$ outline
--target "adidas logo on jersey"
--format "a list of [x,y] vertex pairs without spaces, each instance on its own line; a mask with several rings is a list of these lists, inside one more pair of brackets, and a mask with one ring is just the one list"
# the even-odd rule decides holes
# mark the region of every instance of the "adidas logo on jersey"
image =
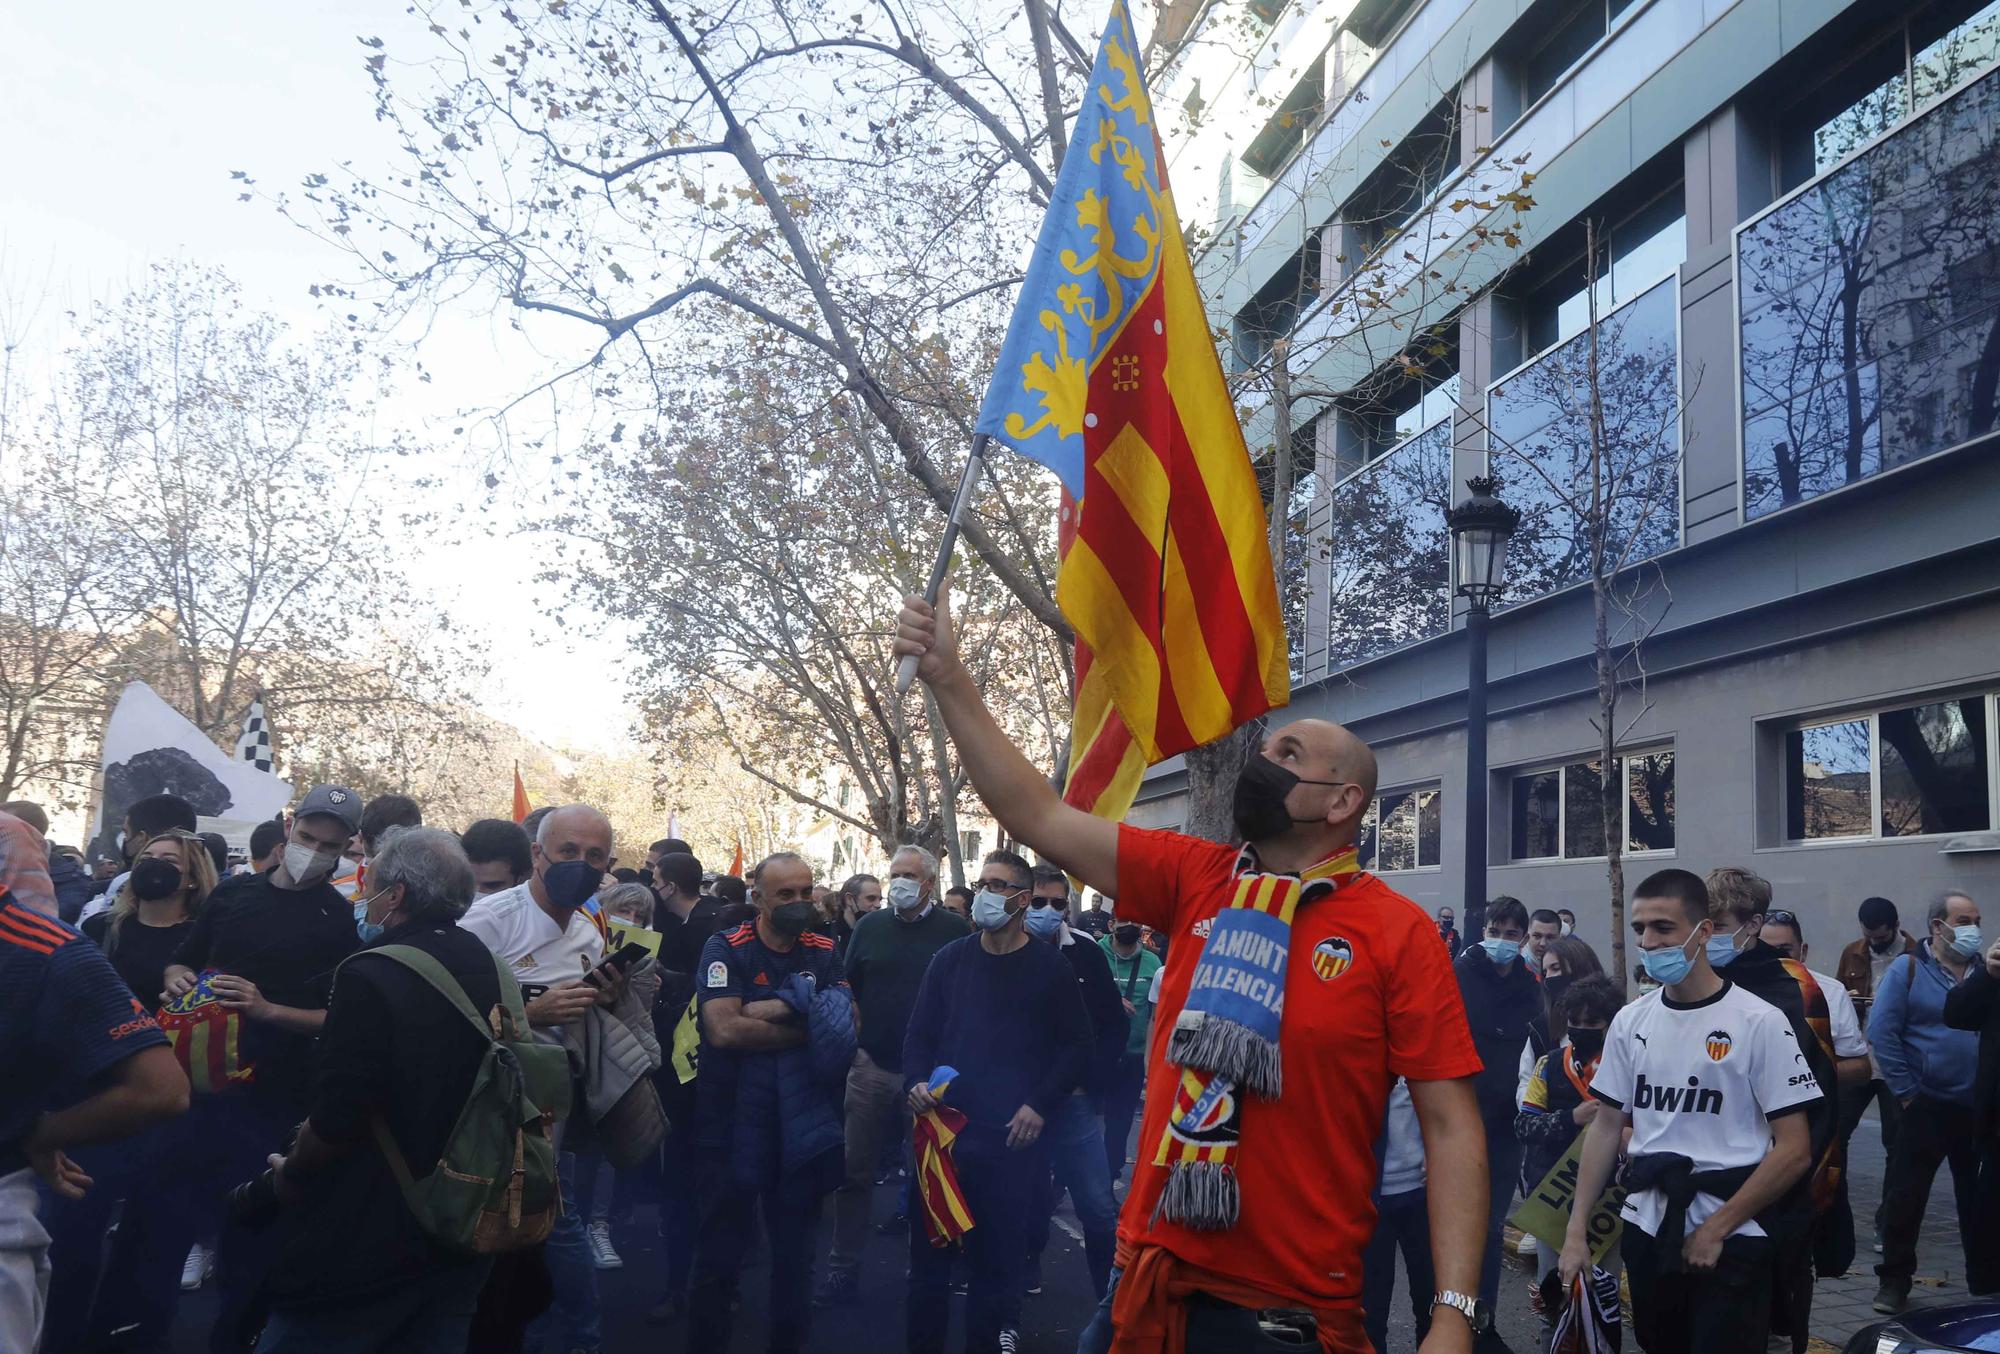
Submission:
[[1720,1115],[1723,1104],[1723,1092],[1718,1089],[1701,1087],[1698,1077],[1689,1077],[1687,1088],[1653,1085],[1642,1072],[1637,1078],[1633,1109],[1649,1109],[1669,1113],[1692,1113]]

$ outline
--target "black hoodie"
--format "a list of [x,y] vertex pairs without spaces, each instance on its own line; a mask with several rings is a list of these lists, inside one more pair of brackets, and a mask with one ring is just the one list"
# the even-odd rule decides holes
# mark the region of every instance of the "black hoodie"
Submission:
[[1461,955],[1454,966],[1474,1044],[1484,1066],[1474,1083],[1482,1116],[1489,1124],[1502,1125],[1509,1135],[1518,1109],[1516,1098],[1520,1060],[1532,1023],[1544,1018],[1538,982],[1518,958],[1504,971],[1495,965],[1482,947],[1474,944]]

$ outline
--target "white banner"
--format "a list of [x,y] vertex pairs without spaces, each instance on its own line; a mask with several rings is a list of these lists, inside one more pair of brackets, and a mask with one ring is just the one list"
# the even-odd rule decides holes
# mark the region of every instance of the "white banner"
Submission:
[[151,795],[170,792],[189,801],[199,818],[247,825],[273,817],[292,801],[292,784],[228,755],[144,683],[133,682],[124,689],[108,723],[103,745],[103,793],[89,855],[117,857],[116,838],[130,804]]

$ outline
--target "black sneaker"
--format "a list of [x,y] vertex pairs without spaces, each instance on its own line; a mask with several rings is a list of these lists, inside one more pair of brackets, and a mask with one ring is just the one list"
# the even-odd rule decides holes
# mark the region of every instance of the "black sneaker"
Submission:
[[1910,1281],[1884,1278],[1873,1301],[1874,1312],[1888,1315],[1899,1313],[1907,1308],[1911,1286]]
[[813,1305],[818,1308],[852,1305],[858,1300],[857,1275],[850,1271],[831,1271],[813,1295]]
[[998,1334],[997,1347],[1000,1354],[1017,1354],[1020,1348],[1018,1331],[1012,1328],[1002,1328]]
[[679,1320],[685,1315],[687,1299],[685,1293],[669,1293],[647,1312],[646,1321],[653,1325],[665,1325]]
[[1024,1293],[1029,1296],[1040,1296],[1043,1291],[1043,1282],[1039,1257],[1029,1259],[1024,1282]]

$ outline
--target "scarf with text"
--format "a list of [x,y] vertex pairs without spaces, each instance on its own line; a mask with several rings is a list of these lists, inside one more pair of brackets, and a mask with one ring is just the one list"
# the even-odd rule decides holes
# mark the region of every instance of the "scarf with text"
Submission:
[[1296,875],[1262,872],[1252,849],[1246,846],[1236,864],[1231,899],[1214,917],[1165,1055],[1178,1071],[1171,1113],[1152,1162],[1170,1172],[1153,1216],[1197,1230],[1226,1230],[1238,1221],[1241,1197],[1235,1167],[1245,1092],[1273,1100],[1282,1096],[1281,1027],[1292,920],[1300,903],[1338,888],[1360,874],[1355,849],[1349,848]]

